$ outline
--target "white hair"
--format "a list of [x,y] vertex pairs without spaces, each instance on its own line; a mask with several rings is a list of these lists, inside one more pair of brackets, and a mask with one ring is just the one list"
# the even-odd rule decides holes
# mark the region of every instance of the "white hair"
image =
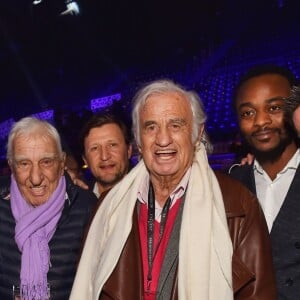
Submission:
[[[199,136],[201,125],[205,124],[207,118],[203,108],[203,104],[198,94],[192,91],[188,91],[179,85],[170,80],[159,80],[152,82],[148,84],[138,91],[133,100],[132,119],[132,126],[133,132],[137,145],[140,145],[141,141],[140,128],[139,120],[141,108],[145,105],[148,98],[153,95],[163,95],[169,93],[176,93],[182,95],[190,104],[193,117],[192,140],[193,144]],[[208,153],[211,153],[213,149],[206,132],[204,130],[201,141],[205,146]]]
[[58,151],[61,158],[63,157],[63,153],[62,149],[60,136],[58,132],[55,127],[48,122],[34,117],[26,117],[21,119],[15,123],[10,131],[8,138],[7,147],[7,152],[6,156],[8,160],[12,160],[13,156],[13,142],[16,137],[20,135],[29,135],[36,132],[40,131],[42,129],[44,134],[52,138],[55,142],[57,146]]

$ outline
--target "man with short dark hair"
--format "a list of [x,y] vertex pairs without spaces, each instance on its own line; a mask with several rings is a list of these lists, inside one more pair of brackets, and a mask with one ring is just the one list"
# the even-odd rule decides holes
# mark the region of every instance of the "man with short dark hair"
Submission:
[[238,117],[239,126],[245,141],[250,147],[255,158],[253,164],[231,168],[231,175],[245,184],[258,198],[266,218],[272,242],[273,257],[279,294],[279,299],[300,299],[300,263],[299,259],[300,223],[300,204],[299,200],[300,186],[300,155],[297,142],[297,138],[291,124],[286,120],[284,111],[292,86],[296,84],[296,79],[288,69],[277,66],[259,66],[249,71],[241,80],[235,92],[234,104]]
[[81,133],[80,143],[82,148],[82,157],[94,177],[90,186],[96,196],[100,198],[99,204],[110,189],[126,175],[130,167],[130,160],[132,153],[132,148],[130,134],[125,123],[116,116],[106,113],[99,113],[92,116],[91,118],[84,126]]

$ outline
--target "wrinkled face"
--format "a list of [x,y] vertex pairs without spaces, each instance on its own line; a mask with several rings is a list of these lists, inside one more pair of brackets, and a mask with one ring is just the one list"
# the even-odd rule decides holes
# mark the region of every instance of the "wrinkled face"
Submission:
[[191,166],[194,155],[194,145],[192,142],[192,122],[193,118],[191,108],[189,103],[181,94],[173,93],[166,93],[168,94],[153,95],[148,98],[145,105],[140,109],[140,123],[141,145],[138,145],[140,152],[149,171],[151,176],[157,178],[161,181],[165,180],[178,183],[185,173],[187,169]]
[[127,145],[122,132],[118,125],[112,123],[103,125],[100,127],[92,128],[84,141],[85,154],[83,158],[86,164],[87,164],[96,180],[104,190],[108,189],[117,183],[128,171],[129,165],[129,161],[132,151],[132,147]]
[[280,75],[274,74],[266,74],[249,79],[241,86],[237,95],[236,106],[238,116],[239,124],[241,131],[249,145],[254,148],[257,152],[268,152],[273,151],[285,143],[289,136],[289,133],[287,132],[284,117],[284,98],[288,97],[290,93],[290,86],[288,80]]
[[23,196],[31,205],[36,206],[40,205],[46,202],[55,190],[64,171],[64,159],[59,156],[58,150],[54,138],[44,135],[41,131],[27,136],[23,135],[20,135],[15,138],[13,142],[13,156],[12,161],[9,161],[10,166],[20,191]]

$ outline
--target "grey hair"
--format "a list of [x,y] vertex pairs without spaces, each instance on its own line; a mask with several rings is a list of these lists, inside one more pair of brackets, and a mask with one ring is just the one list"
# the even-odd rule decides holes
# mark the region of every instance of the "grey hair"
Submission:
[[292,116],[294,112],[300,105],[300,86],[293,86],[291,89],[291,91],[290,96],[286,98],[285,105],[285,110],[287,117],[287,119],[290,119]]
[[55,127],[48,122],[34,117],[26,117],[21,119],[15,123],[10,131],[8,138],[7,147],[7,153],[6,155],[7,159],[11,161],[13,157],[13,143],[14,139],[20,135],[27,135],[40,131],[42,128],[44,135],[48,136],[54,139],[55,143],[56,143],[60,158],[63,158],[64,152],[63,154],[60,136],[58,132]]
[[[193,117],[192,140],[193,144],[198,139],[201,125],[204,124],[207,118],[205,113],[203,104],[199,96],[196,92],[192,91],[188,91],[179,85],[170,80],[166,79],[164,80],[159,80],[152,82],[148,84],[138,91],[133,99],[132,118],[132,126],[133,132],[137,145],[140,145],[141,142],[139,118],[141,108],[145,105],[148,98],[153,95],[163,95],[169,93],[176,93],[182,95],[190,104]],[[205,130],[204,131],[201,140],[205,147],[208,153],[212,153],[213,149],[212,145],[209,140],[208,136]]]

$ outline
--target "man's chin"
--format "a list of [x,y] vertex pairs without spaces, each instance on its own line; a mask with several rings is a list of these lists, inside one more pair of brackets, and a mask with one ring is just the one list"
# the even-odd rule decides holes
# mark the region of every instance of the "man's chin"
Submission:
[[264,149],[252,148],[252,151],[257,161],[261,163],[266,162],[273,162],[277,161],[285,150],[288,144],[289,143],[283,142],[281,142],[281,143],[273,147],[274,148]]
[[114,175],[115,176],[110,176],[98,178],[97,182],[98,181],[102,186],[112,186],[116,184],[116,183],[120,181],[121,177],[120,179],[119,177]]
[[294,142],[296,142],[296,136],[295,132],[291,127],[290,123],[285,123],[285,130],[283,131],[278,130],[279,135],[279,139],[277,144],[274,140],[273,148],[270,144],[270,140],[268,141],[269,143],[269,147],[267,142],[267,140],[265,144],[260,143],[258,148],[257,146],[256,148],[255,141],[253,140],[249,140],[245,139],[246,146],[248,146],[252,153],[255,157],[260,163],[267,162],[273,162],[277,161],[288,146]]

